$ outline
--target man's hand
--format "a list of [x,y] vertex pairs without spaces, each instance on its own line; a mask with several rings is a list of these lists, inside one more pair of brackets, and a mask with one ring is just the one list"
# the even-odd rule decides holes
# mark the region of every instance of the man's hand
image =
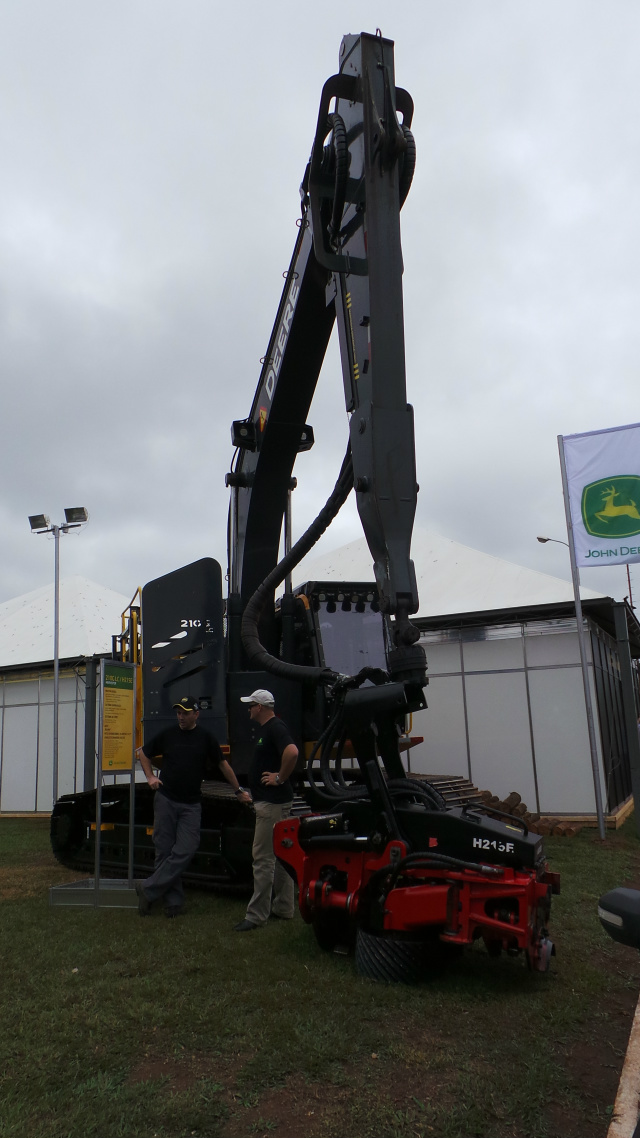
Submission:
[[154,774],[151,762],[141,747],[136,750],[136,757],[141,765],[148,784],[152,790],[157,790],[162,784],[161,780]]
[[292,743],[286,746],[283,751],[281,757],[281,764],[279,772],[265,772],[262,776],[261,781],[264,786],[280,786],[287,782],[295,767],[298,756],[298,748]]
[[219,764],[219,769],[223,776],[232,787],[234,791],[236,798],[241,802],[248,805],[252,804],[252,799],[250,794],[242,787],[242,793],[237,793],[241,790],[236,776],[233,771],[231,766],[226,759],[222,759]]

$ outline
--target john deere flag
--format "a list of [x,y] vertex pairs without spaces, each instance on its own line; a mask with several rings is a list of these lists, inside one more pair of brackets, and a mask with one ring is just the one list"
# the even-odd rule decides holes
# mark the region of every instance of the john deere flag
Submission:
[[563,438],[571,515],[577,564],[582,567],[607,564],[623,564],[640,561],[640,423],[616,428],[567,436]]

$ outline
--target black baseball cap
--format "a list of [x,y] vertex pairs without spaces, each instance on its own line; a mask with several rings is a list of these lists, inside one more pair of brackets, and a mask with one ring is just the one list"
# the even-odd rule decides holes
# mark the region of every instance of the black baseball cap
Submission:
[[180,700],[172,705],[173,709],[181,709],[190,712],[199,710],[198,700],[192,697],[184,697]]

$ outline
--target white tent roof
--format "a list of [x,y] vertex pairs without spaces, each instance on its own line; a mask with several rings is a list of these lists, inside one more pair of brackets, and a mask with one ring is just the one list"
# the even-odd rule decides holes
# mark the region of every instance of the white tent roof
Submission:
[[[121,615],[130,602],[129,598],[79,576],[73,576],[60,581],[60,622],[59,655],[61,659],[78,658],[111,651],[111,635],[121,632]],[[52,584],[0,604],[0,667],[48,661],[53,660],[54,588]]]
[[[412,556],[415,565],[420,603],[418,616],[425,617],[573,601],[573,586],[570,582],[511,563],[468,547],[429,531],[416,528],[413,533]],[[340,581],[365,582],[374,580],[371,555],[365,540],[361,538],[322,556],[308,555],[296,569],[293,579],[294,587],[306,581]],[[581,599],[597,599],[605,595],[581,586]]]

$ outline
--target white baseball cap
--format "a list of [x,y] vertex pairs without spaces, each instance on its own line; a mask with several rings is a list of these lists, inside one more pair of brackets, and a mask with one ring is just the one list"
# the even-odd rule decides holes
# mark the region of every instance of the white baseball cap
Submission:
[[265,689],[257,689],[248,696],[240,697],[240,701],[247,704],[254,703],[267,707],[273,707],[275,702],[273,694]]

